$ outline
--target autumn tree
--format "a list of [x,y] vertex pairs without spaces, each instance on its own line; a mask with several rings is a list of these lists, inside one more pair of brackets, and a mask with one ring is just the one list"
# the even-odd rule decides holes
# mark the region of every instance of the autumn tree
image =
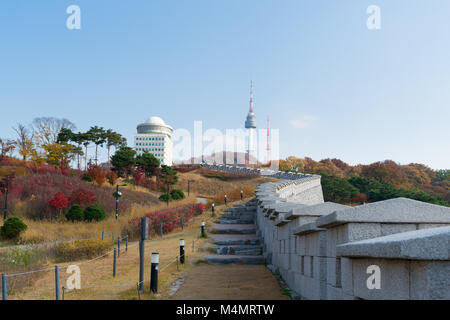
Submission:
[[19,155],[21,155],[23,160],[26,160],[31,157],[32,151],[34,147],[33,141],[33,137],[31,131],[25,126],[21,124],[17,124],[17,126],[13,128],[17,135],[17,141],[16,139],[18,150]]
[[60,215],[63,209],[67,208],[70,202],[70,201],[69,197],[65,196],[63,192],[59,192],[55,194],[53,198],[48,201],[49,205],[55,209],[57,211],[58,215]]
[[69,161],[71,153],[73,147],[72,145],[64,144],[53,143],[51,144],[45,144],[41,147],[46,151],[46,162],[52,165],[57,168],[66,167],[69,165]]
[[52,117],[41,117],[39,118],[35,118],[32,123],[33,129],[33,135],[38,146],[41,146],[45,144],[49,145],[57,143],[58,136],[62,129],[66,128],[72,130],[76,129],[75,125],[67,119],[60,119]]
[[1,160],[7,156],[9,153],[11,157],[11,155],[14,150],[16,146],[16,141],[8,139],[3,140],[3,139],[0,138],[0,160]]

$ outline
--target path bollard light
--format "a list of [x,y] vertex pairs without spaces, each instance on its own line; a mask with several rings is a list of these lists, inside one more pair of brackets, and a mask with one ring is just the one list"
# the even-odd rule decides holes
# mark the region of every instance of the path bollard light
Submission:
[[227,207],[227,195],[225,192],[224,201],[224,202]]
[[181,216],[180,220],[180,224],[183,231],[184,227],[183,219]]
[[216,215],[215,214],[215,205],[213,202],[211,206],[212,216]]
[[160,227],[160,236],[163,237],[163,225],[161,222]]
[[114,245],[114,232],[112,232],[112,242]]
[[102,232],[101,235],[102,240],[104,240],[104,232]]
[[2,300],[7,300],[7,287],[6,274],[2,274]]
[[185,253],[184,246],[185,248],[185,243],[184,239],[180,239],[180,263],[183,264],[184,264],[185,260]]
[[202,221],[201,226],[201,237],[205,238],[203,237],[205,237],[205,223],[206,222]]
[[119,236],[118,241],[118,257],[120,257],[120,249],[121,239]]
[[241,202],[243,199],[243,190],[241,190],[240,192]]
[[60,300],[60,283],[59,270],[59,266],[55,266],[55,286],[56,296],[56,300]]
[[114,248],[114,252],[113,267],[113,277],[117,276],[116,275],[116,271],[117,259],[117,248]]
[[128,250],[128,235],[126,235],[126,240],[125,247],[126,245],[125,249],[126,247],[126,253]]
[[159,257],[159,253],[152,253],[151,260],[151,279],[150,288],[153,293],[157,293],[158,289],[158,273]]

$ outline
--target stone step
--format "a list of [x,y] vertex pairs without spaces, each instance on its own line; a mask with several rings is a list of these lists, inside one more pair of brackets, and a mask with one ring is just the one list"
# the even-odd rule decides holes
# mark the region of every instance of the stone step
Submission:
[[255,214],[240,214],[226,213],[222,215],[221,214],[221,218],[236,219],[242,218],[247,219],[253,219],[255,218]]
[[218,255],[262,255],[262,246],[260,245],[218,245],[214,247],[214,249]]
[[212,226],[213,233],[218,234],[256,234],[256,228],[254,224],[216,224]]
[[227,219],[220,219],[220,223],[223,224],[252,224],[254,223],[254,219],[241,219],[239,218],[235,219],[231,219],[225,218]]
[[216,245],[256,245],[260,244],[260,240],[256,235],[252,234],[215,234],[211,236]]
[[265,259],[263,256],[241,255],[211,255],[204,258],[209,264],[216,265],[228,265],[232,264],[245,265],[265,265]]

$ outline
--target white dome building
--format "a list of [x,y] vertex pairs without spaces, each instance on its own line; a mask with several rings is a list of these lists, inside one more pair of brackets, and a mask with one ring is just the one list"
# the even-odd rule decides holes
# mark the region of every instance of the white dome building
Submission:
[[173,128],[165,123],[160,117],[154,117],[156,116],[150,118],[145,122],[137,126],[137,133],[134,140],[134,148],[139,156],[146,152],[151,153],[159,160],[161,164],[172,166],[172,161],[173,145],[171,139]]

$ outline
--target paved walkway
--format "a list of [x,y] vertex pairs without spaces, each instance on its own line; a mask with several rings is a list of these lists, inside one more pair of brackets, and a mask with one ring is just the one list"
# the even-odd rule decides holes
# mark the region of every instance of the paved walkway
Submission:
[[220,266],[203,264],[193,268],[188,275],[182,287],[170,298],[176,300],[275,300],[290,300],[289,296],[283,295],[277,280],[265,266],[236,265]]

